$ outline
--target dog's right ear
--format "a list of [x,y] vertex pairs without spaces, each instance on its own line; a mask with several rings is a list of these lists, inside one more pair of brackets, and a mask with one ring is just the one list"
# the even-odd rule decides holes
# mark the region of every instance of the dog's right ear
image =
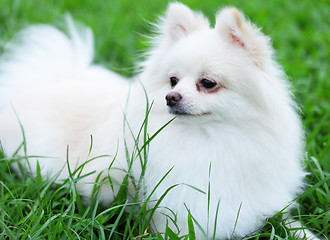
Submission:
[[265,64],[270,58],[271,60],[272,50],[270,46],[270,39],[264,35],[262,33],[258,27],[257,27],[244,17],[244,15],[237,9],[233,7],[228,7],[221,10],[217,15],[215,28],[221,37],[234,46],[243,49],[248,52],[253,59],[256,65],[262,68],[268,64]]
[[209,21],[200,13],[193,12],[193,11],[182,3],[175,2],[169,4],[166,14],[163,20],[163,24],[161,28],[161,31],[165,38],[170,42],[174,42],[184,37],[197,30],[205,28],[209,28]]

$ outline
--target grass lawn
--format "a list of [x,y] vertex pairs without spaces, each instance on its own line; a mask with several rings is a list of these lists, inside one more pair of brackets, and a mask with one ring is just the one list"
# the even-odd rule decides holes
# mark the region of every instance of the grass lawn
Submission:
[[[302,110],[302,117],[306,133],[306,168],[311,173],[307,178],[307,192],[298,199],[300,206],[295,212],[295,218],[299,219],[321,237],[329,237],[330,229],[330,193],[329,189],[330,157],[330,29],[329,21],[330,2],[326,0],[304,0],[298,1],[276,0],[256,0],[252,1],[240,0],[203,0],[185,0],[181,1],[194,9],[203,11],[214,24],[214,15],[221,6],[233,5],[239,8],[255,23],[263,28],[263,32],[272,37],[274,47],[277,51],[277,57],[292,81],[294,92],[298,103]],[[69,181],[55,188],[51,182],[43,180],[38,176],[34,179],[26,177],[20,178],[11,172],[6,161],[0,161],[0,239],[132,239],[136,237],[140,239],[181,239],[170,232],[165,235],[152,235],[145,217],[146,212],[142,209],[138,218],[133,218],[131,213],[122,211],[127,204],[124,197],[106,209],[100,207],[96,199],[87,207],[83,206],[75,190],[74,183]],[[163,13],[169,1],[161,0],[154,1],[148,0],[131,1],[127,0],[87,0],[83,1],[65,0],[45,0],[39,1],[25,0],[0,0],[0,54],[4,45],[19,30],[32,23],[49,23],[61,26],[65,12],[70,12],[74,18],[92,28],[95,35],[96,61],[120,73],[128,76],[132,75],[134,63],[138,60],[138,56],[146,47],[144,35],[150,33],[145,21],[152,22],[157,19],[157,14]],[[278,216],[276,216],[267,222],[263,229],[248,239],[279,239],[283,238],[290,239]]]

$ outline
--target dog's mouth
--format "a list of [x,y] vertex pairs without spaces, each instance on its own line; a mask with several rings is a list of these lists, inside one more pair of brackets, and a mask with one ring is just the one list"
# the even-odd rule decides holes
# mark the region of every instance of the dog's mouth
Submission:
[[191,104],[186,104],[182,103],[181,96],[182,95],[178,95],[181,97],[175,100],[174,98],[173,100],[169,94],[166,97],[168,110],[169,112],[170,113],[179,117],[181,116],[184,117],[199,117],[206,116],[211,114],[211,112],[207,112],[199,111]]
[[169,111],[172,115],[173,114],[177,116],[188,117],[196,117],[207,116],[211,114],[210,112],[198,113],[194,113],[183,111],[178,110],[171,108],[170,107]]

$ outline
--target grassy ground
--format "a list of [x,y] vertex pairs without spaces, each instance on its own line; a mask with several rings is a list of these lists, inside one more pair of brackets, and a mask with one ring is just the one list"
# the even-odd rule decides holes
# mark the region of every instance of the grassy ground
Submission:
[[[214,15],[221,5],[234,5],[242,9],[251,20],[263,28],[263,32],[271,36],[279,60],[292,80],[297,102],[302,108],[307,140],[306,149],[306,166],[311,175],[307,176],[308,190],[298,201],[301,205],[296,212],[296,217],[322,236],[329,236],[330,229],[329,224],[330,217],[329,208],[330,193],[329,188],[330,156],[330,61],[330,33],[329,20],[330,4],[327,0],[299,1],[276,0],[271,1],[257,0],[252,1],[236,0],[229,1],[203,0],[186,0],[185,3],[194,9],[202,10],[213,21]],[[82,206],[74,188],[74,184],[70,181],[54,189],[51,182],[43,181],[38,177],[34,179],[26,177],[21,179],[11,172],[6,161],[0,161],[0,239],[7,239],[108,239],[129,239],[143,235],[147,239],[161,238],[160,236],[148,235],[147,223],[141,210],[142,216],[132,221],[132,215],[123,211],[126,203],[122,199],[107,209],[98,208],[97,200],[87,208]],[[16,31],[29,24],[38,22],[58,24],[62,21],[65,12],[70,12],[75,19],[84,23],[92,28],[96,37],[96,60],[123,74],[130,75],[138,53],[145,48],[143,34],[148,34],[147,24],[143,20],[154,21],[157,14],[163,12],[167,4],[165,0],[152,1],[144,0],[135,1],[125,0],[88,0],[84,1],[64,0],[25,1],[21,0],[0,0],[0,52],[4,43],[10,39]],[[263,230],[250,238],[255,239],[289,238],[278,217],[274,217],[268,221]],[[168,232],[165,238],[174,239],[178,238]]]

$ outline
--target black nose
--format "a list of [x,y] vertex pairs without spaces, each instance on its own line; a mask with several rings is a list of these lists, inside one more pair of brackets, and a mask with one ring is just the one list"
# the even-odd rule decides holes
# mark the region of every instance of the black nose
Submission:
[[172,107],[178,103],[176,102],[179,102],[182,98],[182,97],[179,93],[175,92],[171,92],[167,94],[166,97],[167,105],[171,107]]

